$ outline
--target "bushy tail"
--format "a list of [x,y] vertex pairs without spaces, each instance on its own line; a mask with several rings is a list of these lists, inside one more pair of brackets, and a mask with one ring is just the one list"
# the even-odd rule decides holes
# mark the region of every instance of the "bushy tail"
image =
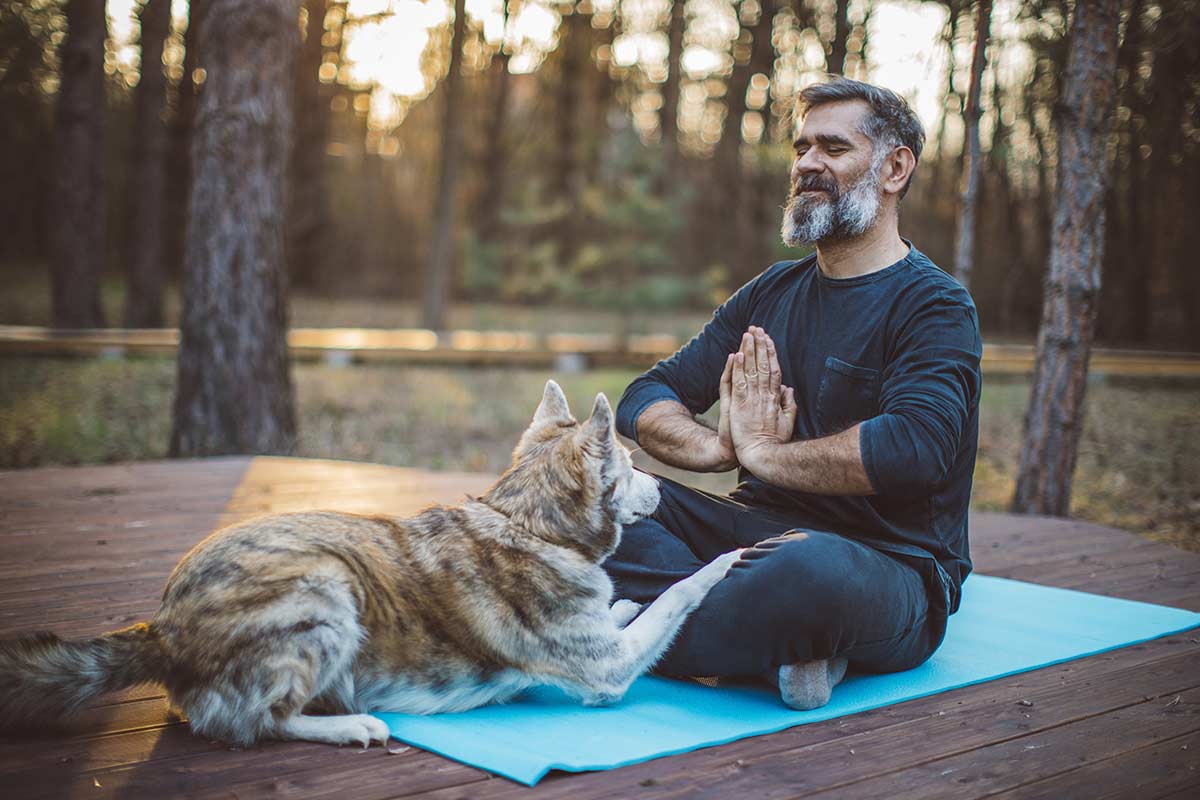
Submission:
[[148,624],[139,624],[91,639],[64,641],[52,634],[44,633],[0,642],[0,729],[51,727],[78,710],[89,700],[103,693],[123,689],[142,683],[161,681],[166,671],[166,660],[156,633]]

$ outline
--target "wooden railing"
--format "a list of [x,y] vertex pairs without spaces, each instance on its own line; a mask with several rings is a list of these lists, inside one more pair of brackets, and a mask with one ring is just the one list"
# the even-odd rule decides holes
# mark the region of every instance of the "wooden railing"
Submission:
[[[645,367],[675,351],[683,342],[670,335],[631,335],[623,342],[614,334],[539,334],[517,331],[456,331],[440,334],[425,329],[295,328],[288,333],[289,348],[294,359],[341,364],[360,362],[392,362],[455,365],[508,365],[571,370],[608,366]],[[179,343],[178,329],[110,329],[62,330],[39,327],[0,325],[0,353],[112,357],[144,355],[174,355]],[[1098,348],[1091,351],[1090,374],[1098,376],[1139,376],[1173,378],[1200,378],[1200,354]],[[984,344],[983,369],[989,374],[1031,374],[1035,355],[1032,345]]]

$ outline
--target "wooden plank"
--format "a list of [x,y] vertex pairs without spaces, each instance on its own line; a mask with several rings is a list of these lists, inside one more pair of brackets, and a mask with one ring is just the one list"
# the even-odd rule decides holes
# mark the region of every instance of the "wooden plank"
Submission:
[[370,800],[418,795],[434,790],[452,787],[456,792],[471,794],[472,787],[496,781],[489,774],[441,757],[412,750],[394,756],[378,746],[368,751],[302,743],[266,743],[252,751],[228,752],[215,751],[203,755],[134,765],[98,773],[72,776],[70,780],[37,792],[30,797],[83,796],[101,798],[110,796],[159,798],[164,797],[214,798],[276,796],[283,797]]
[[[891,800],[959,799],[986,796],[1057,776],[1084,766],[1111,759],[1200,729],[1200,718],[1195,710],[1200,706],[1200,690],[1190,689],[1175,695],[1160,696],[1147,701],[1038,732],[1024,735],[866,780],[851,782],[811,796],[821,796],[831,793],[864,797],[887,797]],[[1177,702],[1188,710],[1178,713],[1171,704]],[[1192,679],[1200,683],[1200,674]]]
[[[1197,681],[1195,666],[1200,646],[1178,635],[1084,659],[891,706],[863,714],[803,726],[776,733],[610,771],[572,776],[552,776],[527,793],[529,797],[582,799],[637,795],[649,798],[686,797],[790,797],[889,772],[949,754],[965,752],[999,741],[1143,702],[1146,697],[1190,687]],[[481,798],[510,798],[527,796],[521,788],[507,782],[478,787],[474,794]],[[451,798],[454,791],[434,792],[428,797]]]
[[1078,795],[1080,787],[1087,787],[1088,800],[1104,800],[1135,797],[1144,800],[1163,797],[1194,798],[1200,793],[1200,733],[1193,733],[1160,742],[1120,756],[1057,775],[1051,778],[996,795],[998,799],[1022,798],[1026,800],[1057,800]]

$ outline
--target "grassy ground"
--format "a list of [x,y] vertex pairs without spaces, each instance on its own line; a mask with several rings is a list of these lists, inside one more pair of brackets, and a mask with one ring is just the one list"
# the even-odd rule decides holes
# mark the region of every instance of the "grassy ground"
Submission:
[[[301,427],[297,455],[367,461],[427,468],[498,472],[507,465],[511,449],[538,401],[546,372],[504,369],[447,369],[388,366],[337,367],[299,364],[294,370]],[[1200,408],[1195,387],[1098,384],[1091,385],[1074,489],[1073,515],[1200,551]],[[163,358],[118,361],[5,358],[0,359],[0,468],[108,462],[164,457],[168,438],[174,378],[174,362]],[[983,398],[980,446],[973,503],[979,509],[1002,510],[1010,499],[1029,383],[989,381]],[[635,374],[624,370],[557,375],[578,415],[586,414],[596,392],[605,391],[614,402]],[[731,476],[685,475],[690,483],[721,492],[731,487]]]
[[[451,329],[482,330],[523,330],[541,334],[558,332],[587,333],[613,332],[623,323],[631,334],[656,333],[670,334],[682,339],[690,337],[709,319],[710,311],[635,310],[624,316],[611,310],[544,306],[516,306],[482,303],[455,304],[450,310],[448,324]],[[342,327],[401,328],[420,327],[420,309],[417,303],[386,297],[335,297],[294,292],[289,298],[290,324],[294,327]],[[50,325],[49,282],[44,268],[20,269],[16,266],[0,264],[0,280],[6,288],[0,295],[0,324],[46,326]],[[121,280],[110,278],[102,284],[101,301],[107,323],[118,328],[123,317],[124,289]],[[180,315],[179,292],[173,287],[166,292],[164,312],[167,326],[177,326]]]

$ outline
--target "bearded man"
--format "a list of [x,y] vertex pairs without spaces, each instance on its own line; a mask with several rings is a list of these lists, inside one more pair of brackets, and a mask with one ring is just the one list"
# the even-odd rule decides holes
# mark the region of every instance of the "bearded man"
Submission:
[[[743,557],[692,616],[657,670],[679,676],[764,676],[778,685],[783,701],[801,710],[824,705],[847,670],[900,671],[920,665],[938,648],[971,566],[968,545],[968,506],[978,435],[981,342],[975,307],[967,291],[898,234],[898,211],[921,153],[925,132],[905,101],[888,89],[840,78],[803,89],[798,102],[801,121],[781,235],[788,246],[815,245],[813,256],[770,266],[725,302],[695,339],[635,380],[620,399],[617,428],[662,462],[693,471],[739,470],[739,484],[728,497],[709,494],[661,478],[662,500],[654,516],[626,528],[620,548],[606,564],[619,596],[645,604],[722,552],[744,546]],[[696,421],[716,401],[721,405],[716,431]]]

